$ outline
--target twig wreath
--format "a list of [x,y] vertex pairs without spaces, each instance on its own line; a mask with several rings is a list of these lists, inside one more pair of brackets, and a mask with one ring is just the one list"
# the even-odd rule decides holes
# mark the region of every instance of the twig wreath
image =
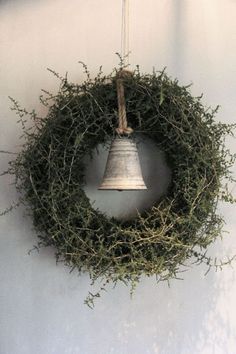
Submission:
[[[144,134],[153,140],[164,153],[172,172],[172,180],[166,195],[148,210],[129,221],[122,221],[112,218],[93,208],[83,189],[86,182],[84,178],[85,172],[84,156],[91,153],[98,144],[108,144],[114,136],[117,125],[117,114],[116,69],[109,75],[104,75],[101,68],[96,78],[92,80],[86,66],[84,66],[88,78],[81,84],[74,84],[53,72],[61,81],[60,90],[55,96],[45,90],[40,102],[49,108],[46,117],[40,118],[34,113],[21,109],[17,101],[13,100],[13,108],[20,117],[25,138],[22,150],[6,172],[16,176],[15,185],[20,194],[20,202],[30,207],[35,229],[39,238],[39,246],[54,246],[56,250],[56,259],[81,272],[89,272],[92,281],[102,278],[102,288],[109,282],[116,284],[119,280],[131,284],[132,290],[143,274],[147,276],[155,275],[158,281],[168,281],[172,278],[177,278],[181,267],[189,260],[193,263],[205,263],[209,266],[220,267],[231,260],[217,262],[206,254],[207,248],[216,238],[222,235],[223,218],[217,214],[216,208],[219,200],[232,203],[235,201],[227,188],[227,183],[233,180],[231,170],[235,157],[225,148],[225,137],[232,133],[233,125],[218,123],[214,120],[217,109],[206,109],[201,102],[201,97],[193,97],[186,86],[180,86],[177,80],[170,79],[164,71],[150,74],[141,74],[138,68],[125,79],[126,108],[129,124],[135,132]],[[95,294],[89,293],[86,303],[92,307],[94,298],[100,296],[100,291]],[[30,116],[34,124],[28,129],[25,124],[25,115]]]

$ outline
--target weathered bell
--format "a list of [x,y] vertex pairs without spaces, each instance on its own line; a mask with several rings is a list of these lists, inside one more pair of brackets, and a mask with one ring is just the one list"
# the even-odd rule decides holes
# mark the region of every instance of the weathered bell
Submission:
[[116,137],[113,141],[110,148],[102,183],[99,188],[101,190],[140,190],[147,189],[143,179],[140,165],[138,153],[136,145],[132,139],[128,138],[120,138]]

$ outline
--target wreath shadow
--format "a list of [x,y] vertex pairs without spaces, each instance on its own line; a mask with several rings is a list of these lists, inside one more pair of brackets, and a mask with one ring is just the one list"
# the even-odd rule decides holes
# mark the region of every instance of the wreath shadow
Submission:
[[[136,290],[134,297],[130,299],[125,286],[118,285],[115,290],[109,289],[108,294],[104,293],[101,302],[96,302],[96,316],[92,316],[93,322],[91,336],[96,336],[96,331],[100,333],[100,341],[103,349],[97,353],[129,354],[133,352],[137,354],[151,354],[156,353],[167,354],[192,353],[196,354],[209,353],[217,353],[232,354],[232,348],[229,344],[229,338],[236,344],[236,335],[232,331],[229,322],[219,307],[220,301],[226,296],[229,285],[228,281],[222,282],[222,276],[212,270],[204,277],[205,270],[203,265],[191,269],[184,274],[184,281],[171,280],[170,287],[165,283],[156,285],[155,278],[143,278]],[[101,331],[101,325],[105,318],[109,318],[109,339],[106,327]],[[86,325],[90,328],[92,319],[88,318]]]

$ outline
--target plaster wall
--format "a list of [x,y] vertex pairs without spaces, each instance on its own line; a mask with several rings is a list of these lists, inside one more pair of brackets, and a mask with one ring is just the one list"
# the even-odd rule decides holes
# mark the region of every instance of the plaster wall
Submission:
[[[28,254],[28,250],[32,249],[37,240],[30,220],[23,217],[24,209],[20,208],[5,216],[0,218],[0,354],[200,354],[236,354],[236,287],[235,268],[228,267],[218,273],[211,272],[205,277],[205,267],[201,266],[189,269],[183,276],[184,281],[172,281],[170,288],[165,284],[156,285],[154,279],[143,279],[131,300],[127,287],[120,285],[104,294],[93,311],[82,304],[90,288],[90,281],[86,275],[79,277],[60,264],[56,265],[52,249],[46,249]],[[33,108],[43,114],[38,98],[42,87],[56,93],[59,83],[45,68],[50,67],[63,75],[68,71],[69,80],[80,82],[84,77],[78,61],[85,61],[93,76],[102,64],[105,72],[109,72],[119,63],[115,52],[120,52],[121,0],[37,0],[0,0],[0,150],[19,151],[21,130],[16,123],[17,119],[10,109],[9,95],[15,98],[29,110]],[[218,117],[223,123],[235,122],[236,64],[236,2],[232,0],[160,0],[130,0],[130,44],[132,65],[140,64],[141,71],[150,72],[152,68],[163,69],[166,65],[168,74],[178,78],[183,85],[193,82],[192,93],[198,95],[204,92],[204,102],[213,106],[220,104],[221,108]],[[211,247],[210,255],[222,257],[235,254],[236,245],[235,236],[236,226],[234,206],[219,206],[227,221],[225,238]],[[17,198],[11,178],[3,176],[0,180],[0,210],[4,209]],[[6,169],[9,156],[5,154],[0,156],[0,171]],[[232,138],[227,144],[235,152],[235,142]],[[152,148],[143,151],[143,158],[152,152]],[[114,212],[121,212],[122,200]],[[114,196],[109,201],[113,206]]]

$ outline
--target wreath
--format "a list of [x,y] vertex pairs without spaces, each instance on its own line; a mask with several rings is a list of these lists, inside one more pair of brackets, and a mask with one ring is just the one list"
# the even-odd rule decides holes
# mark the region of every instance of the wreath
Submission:
[[[149,209],[131,220],[123,221],[107,216],[99,210],[94,209],[84,191],[85,181],[85,170],[84,155],[91,154],[98,144],[109,144],[116,133],[117,119],[117,94],[116,89],[117,69],[107,76],[101,71],[92,80],[85,64],[86,80],[81,84],[75,84],[53,72],[61,81],[59,92],[55,95],[45,91],[40,100],[49,109],[45,118],[38,117],[35,111],[29,112],[19,106],[18,102],[12,99],[14,104],[12,108],[20,116],[25,138],[22,150],[11,163],[7,172],[16,176],[16,186],[20,194],[20,201],[30,207],[32,217],[39,239],[38,247],[53,246],[56,250],[56,259],[81,272],[88,271],[92,280],[102,279],[102,290],[107,282],[116,283],[122,281],[134,288],[142,275],[150,276],[155,275],[158,281],[168,281],[172,278],[178,278],[179,271],[186,262],[205,263],[209,266],[221,266],[224,262],[216,263],[206,253],[207,247],[222,234],[223,219],[216,211],[218,201],[235,202],[224,183],[234,180],[230,171],[235,157],[225,148],[225,137],[232,133],[233,125],[218,123],[213,120],[218,109],[205,108],[201,102],[201,97],[192,97],[188,87],[179,85],[178,81],[168,77],[165,71],[142,74],[138,68],[125,78],[126,111],[129,123],[135,133],[141,133],[152,139],[163,152],[172,171],[172,179],[166,194]],[[85,302],[92,306],[94,297],[100,296],[100,290],[97,294],[90,293]],[[32,119],[34,124],[29,127],[25,125],[26,114]]]

